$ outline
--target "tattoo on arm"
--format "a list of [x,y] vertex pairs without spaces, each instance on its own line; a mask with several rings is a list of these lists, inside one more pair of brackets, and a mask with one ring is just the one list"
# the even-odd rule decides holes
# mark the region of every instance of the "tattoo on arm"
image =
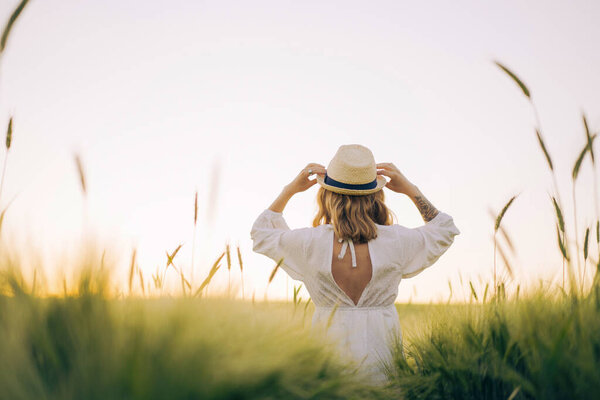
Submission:
[[439,212],[423,195],[418,195],[413,198],[414,202],[422,216],[425,222],[428,222],[437,216]]

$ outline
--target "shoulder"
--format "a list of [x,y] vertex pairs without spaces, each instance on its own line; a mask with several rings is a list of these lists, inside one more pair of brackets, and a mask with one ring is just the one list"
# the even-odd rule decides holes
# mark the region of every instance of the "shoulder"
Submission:
[[329,243],[328,239],[332,236],[333,228],[329,225],[319,225],[315,227],[304,227],[292,230],[296,236],[302,241],[305,247],[315,248],[319,248],[325,246]]
[[381,246],[386,247],[397,248],[401,247],[402,243],[406,242],[408,238],[410,238],[411,233],[411,229],[399,224],[383,225],[377,224],[377,236],[374,240]]
[[326,226],[320,225],[316,227],[301,227],[290,229],[284,233],[286,235],[292,237],[298,238],[298,240],[302,240],[303,242],[308,243],[319,240],[326,236],[330,230]]
[[333,227],[330,225],[319,225],[315,227],[311,227],[301,228],[305,234],[305,235],[311,239],[321,239],[331,234],[332,230],[333,232]]
[[396,238],[401,235],[405,234],[409,234],[412,228],[409,228],[403,225],[399,224],[393,224],[389,225],[377,225],[378,231],[378,237]]
[[450,215],[444,212],[439,211],[437,215],[432,219],[417,227],[410,228],[403,225],[397,224],[387,226],[398,235],[410,235],[415,233],[413,232],[421,231],[434,230],[439,228],[450,227],[455,227],[453,219]]

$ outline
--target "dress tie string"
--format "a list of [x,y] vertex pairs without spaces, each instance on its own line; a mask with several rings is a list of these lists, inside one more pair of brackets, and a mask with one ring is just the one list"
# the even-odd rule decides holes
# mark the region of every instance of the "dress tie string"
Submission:
[[352,267],[357,267],[356,257],[355,250],[352,239],[348,239],[344,240],[341,238],[337,240],[341,243],[342,243],[342,247],[340,252],[338,256],[338,259],[342,260],[345,254],[346,250],[349,244],[352,260]]

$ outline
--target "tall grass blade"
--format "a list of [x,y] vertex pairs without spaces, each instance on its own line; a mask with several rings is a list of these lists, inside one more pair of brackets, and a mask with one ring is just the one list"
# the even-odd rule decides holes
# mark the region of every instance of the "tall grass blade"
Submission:
[[8,207],[7,207],[1,212],[0,213],[0,236],[2,232],[2,230],[3,223],[5,216],[5,215],[8,209]]
[[551,171],[554,171],[553,164],[552,160],[546,147],[545,143],[539,130],[537,128],[536,130],[536,134],[538,141],[539,144],[544,154],[548,164]]
[[484,304],[485,302],[486,301],[489,288],[489,282],[487,282],[485,287],[482,301]]
[[588,248],[589,240],[589,233],[590,231],[589,226],[586,230],[584,240],[584,246],[583,251],[584,255],[583,274],[581,284],[582,292],[584,286],[586,273],[587,269]]
[[101,270],[104,269],[105,265],[105,261],[106,249],[104,249],[101,256],[100,266]]
[[592,160],[592,164],[595,165],[595,157],[593,149],[593,139],[594,139],[596,135],[592,136],[590,132],[589,128],[585,114],[583,114],[582,117],[587,140],[588,142],[588,146],[590,153],[591,158]]
[[81,187],[84,195],[86,195],[87,194],[87,190],[86,179],[84,170],[81,158],[78,154],[75,154],[74,156],[80,180]]
[[180,244],[170,255],[167,251],[166,253],[167,257],[167,262],[166,267],[168,268],[169,265],[173,265],[174,268],[173,260],[181,248],[182,246],[182,244]]
[[511,238],[506,230],[503,226],[499,226],[499,231],[509,247],[509,248],[513,254],[516,251]]
[[509,400],[514,400],[515,398],[519,393],[521,389],[520,385],[519,387],[518,385],[512,392],[508,398],[506,399]]
[[472,297],[475,298],[475,301],[478,301],[478,297],[473,285],[471,281],[469,281],[469,283],[471,291]]
[[185,276],[181,270],[181,273],[183,280],[185,284],[188,288],[190,291],[192,287],[190,282],[185,277]]
[[9,120],[9,123],[7,129],[6,137],[6,141],[5,143],[7,151],[10,149],[12,141],[13,123],[13,117],[11,116]]
[[551,199],[552,199],[559,226],[561,232],[565,233],[565,225],[562,211],[555,197],[552,196]]
[[497,245],[497,249],[500,254],[501,257],[504,262],[506,268],[511,278],[514,279],[514,275],[513,271],[512,266],[509,261],[503,249],[500,245]]
[[201,293],[204,288],[208,286],[216,272],[220,268],[221,264],[217,264],[216,266],[209,271],[209,274],[205,279],[197,290],[195,294],[195,296]]
[[0,55],[5,50],[8,39],[11,31],[15,23],[19,17],[25,7],[28,3],[28,0],[22,0],[12,13],[7,23],[4,28],[2,35],[0,39]]
[[11,115],[7,129],[6,140],[6,146],[7,152],[5,157],[3,163],[2,175],[0,179],[0,199],[1,197],[4,183],[6,171],[8,155],[12,140],[13,124],[13,118]]
[[35,295],[35,292],[37,280],[37,269],[34,269],[33,274],[33,279],[31,293],[32,296]]
[[530,99],[530,92],[526,85],[510,70],[505,66],[499,62],[498,61],[494,61],[495,64],[499,67],[516,82],[521,89],[525,96]]
[[593,147],[593,141],[596,137],[598,135],[594,134],[589,140],[581,151],[573,167],[572,176],[574,182],[577,179],[582,162],[585,157],[586,153]]
[[226,256],[228,275],[228,296],[231,292],[231,260],[230,247],[229,243],[226,243]]
[[145,295],[145,287],[144,283],[143,274],[141,270],[141,269],[138,268],[138,272],[143,295]]
[[226,256],[227,266],[228,270],[231,270],[231,263],[230,246],[228,242],[226,245]]
[[518,195],[515,195],[508,201],[496,219],[495,224],[495,232],[499,229],[501,222],[506,212]]
[[187,297],[186,287],[186,285],[191,292],[191,285],[184,275],[182,267],[181,269],[180,267],[179,272],[181,280],[182,292],[185,298],[186,295]]
[[239,262],[240,271],[243,272],[243,262],[241,252],[239,245],[238,244],[237,248],[238,264]]
[[198,224],[197,223],[198,215],[198,191],[195,192],[194,205],[194,225]]
[[293,295],[293,301],[295,305],[301,301],[301,297],[299,300],[298,296],[299,292],[301,289],[302,288],[302,284],[301,284],[298,286],[294,285],[293,290],[294,294]]
[[196,189],[194,200],[194,221],[192,241],[192,248],[191,261],[190,272],[191,280],[194,281],[195,258],[196,242],[197,221],[198,213],[198,192]]
[[589,235],[590,231],[589,226],[586,230],[584,241],[584,260],[587,260],[588,256]]
[[220,263],[222,259],[225,255],[224,251],[217,259],[212,266],[210,270],[208,275],[194,294],[194,297],[200,294],[204,288],[208,286],[212,279],[215,274],[220,267]]
[[132,253],[130,265],[129,279],[128,282],[129,291],[130,295],[132,291],[134,272],[135,274],[136,260],[136,255],[137,251],[135,248]]
[[270,284],[274,278],[276,274],[276,273],[283,262],[284,259],[282,257],[277,263],[273,269],[269,277],[268,284]]
[[240,268],[241,287],[242,289],[242,299],[246,298],[245,297],[244,282],[243,266],[243,262],[240,248],[239,243],[236,248],[237,252],[239,268]]
[[305,304],[304,309],[304,313],[306,313],[308,307],[311,301],[311,298],[309,297]]
[[569,261],[569,258],[567,250],[563,242],[560,232],[558,224],[556,228],[557,230],[558,244],[561,252],[564,258]]

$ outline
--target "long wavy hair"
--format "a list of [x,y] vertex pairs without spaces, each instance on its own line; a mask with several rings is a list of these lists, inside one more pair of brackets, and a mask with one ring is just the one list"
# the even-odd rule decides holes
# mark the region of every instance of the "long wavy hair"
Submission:
[[323,224],[331,224],[338,237],[344,239],[351,239],[356,243],[364,243],[377,237],[377,229],[376,224],[383,225],[389,225],[393,224],[395,216],[385,205],[383,189],[368,195],[351,195],[339,194],[320,187],[317,194],[318,211],[313,221],[313,227]]

